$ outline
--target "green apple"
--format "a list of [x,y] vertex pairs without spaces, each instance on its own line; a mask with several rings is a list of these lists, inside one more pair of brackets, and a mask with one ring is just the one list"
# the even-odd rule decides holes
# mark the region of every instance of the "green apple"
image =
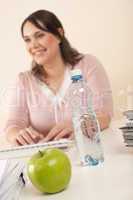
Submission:
[[40,151],[32,156],[29,161],[27,167],[28,176],[34,186],[40,191],[44,193],[54,193],[59,192],[65,189],[68,185],[70,181],[71,177],[71,165],[70,160],[67,155],[64,151],[56,148],[49,148],[42,151]]

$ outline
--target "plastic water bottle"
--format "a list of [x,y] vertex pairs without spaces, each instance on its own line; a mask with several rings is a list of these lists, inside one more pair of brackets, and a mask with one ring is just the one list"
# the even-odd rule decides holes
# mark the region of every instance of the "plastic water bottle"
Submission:
[[104,159],[103,152],[100,139],[100,129],[99,124],[92,106],[92,93],[91,91],[84,80],[82,75],[81,70],[77,69],[76,70],[72,70],[72,74],[71,76],[72,82],[69,93],[70,103],[72,114],[72,120],[74,129],[74,133],[76,142],[76,146],[77,146],[80,158],[81,164],[84,166],[92,165],[90,166],[97,165],[105,160]]

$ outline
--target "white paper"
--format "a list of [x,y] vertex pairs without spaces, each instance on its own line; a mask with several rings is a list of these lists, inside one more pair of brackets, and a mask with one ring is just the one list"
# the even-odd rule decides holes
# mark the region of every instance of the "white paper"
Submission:
[[0,184],[1,182],[5,172],[5,168],[6,170],[8,160],[0,160]]

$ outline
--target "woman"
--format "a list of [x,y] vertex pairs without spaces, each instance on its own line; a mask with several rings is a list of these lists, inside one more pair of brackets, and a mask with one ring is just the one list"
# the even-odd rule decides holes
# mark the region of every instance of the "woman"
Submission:
[[108,127],[112,116],[112,99],[111,92],[107,76],[103,68],[94,56],[81,54],[76,50],[71,47],[65,36],[65,33],[62,25],[58,18],[51,12],[44,10],[39,10],[27,17],[22,24],[21,31],[27,50],[32,58],[32,69],[28,71],[19,74],[17,82],[14,90],[10,108],[10,114],[6,126],[7,139],[11,142],[20,145],[31,144],[39,142],[41,140],[47,141],[52,140],[57,140],[64,137],[73,138],[73,130],[71,120],[71,115],[68,102],[68,90],[71,84],[70,75],[71,68],[79,68],[81,69],[86,80],[93,93],[93,104],[102,130]]

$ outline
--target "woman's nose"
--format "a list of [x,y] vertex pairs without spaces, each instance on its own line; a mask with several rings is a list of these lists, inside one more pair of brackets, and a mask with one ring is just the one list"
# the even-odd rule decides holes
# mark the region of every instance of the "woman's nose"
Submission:
[[30,43],[30,48],[34,48],[38,47],[38,43],[36,39],[32,39]]

